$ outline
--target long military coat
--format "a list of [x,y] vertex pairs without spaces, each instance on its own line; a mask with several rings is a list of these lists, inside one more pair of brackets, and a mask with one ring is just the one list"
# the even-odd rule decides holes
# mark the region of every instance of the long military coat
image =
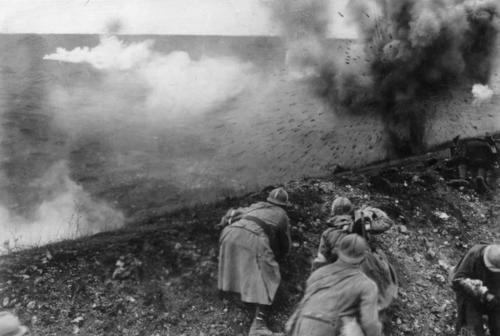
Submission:
[[259,202],[247,208],[241,208],[230,212],[237,213],[237,220],[233,222],[223,230],[220,239],[218,283],[218,288],[223,291],[240,293],[241,301],[266,305],[271,304],[281,281],[281,275],[277,259],[287,254],[290,248],[291,241],[290,236],[289,219],[285,211],[281,208],[266,202]]

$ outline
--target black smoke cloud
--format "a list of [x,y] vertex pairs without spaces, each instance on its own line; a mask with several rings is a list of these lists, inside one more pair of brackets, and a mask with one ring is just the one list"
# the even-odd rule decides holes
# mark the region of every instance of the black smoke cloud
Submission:
[[351,10],[358,19],[366,57],[369,61],[374,83],[370,89],[374,98],[391,112],[395,104],[413,101],[417,97],[443,86],[453,86],[460,83],[460,78],[466,76],[477,82],[487,83],[491,73],[496,38],[498,33],[498,5],[493,1],[449,1],[382,0],[377,2],[380,14],[372,20],[363,19],[368,10],[367,1],[356,0],[351,3]]
[[289,4],[275,7],[276,16],[281,19],[284,35],[289,47],[291,73],[301,72],[301,77],[309,80],[319,95],[333,104],[339,104],[351,111],[362,111],[368,108],[378,110],[386,120],[387,128],[393,137],[392,146],[403,154],[420,150],[425,124],[425,112],[420,102],[427,97],[461,86],[465,82],[488,84],[492,69],[496,51],[495,47],[499,29],[499,6],[495,0],[441,0],[435,1],[413,0],[351,0],[348,6],[349,13],[358,28],[359,40],[350,43],[343,55],[334,52],[328,45],[328,1],[293,1]]

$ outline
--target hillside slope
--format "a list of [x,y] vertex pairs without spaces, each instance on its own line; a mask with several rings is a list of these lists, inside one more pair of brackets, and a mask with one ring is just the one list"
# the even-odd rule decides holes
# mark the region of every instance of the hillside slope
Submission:
[[[194,335],[245,335],[251,321],[252,310],[232,297],[221,297],[216,289],[218,231],[213,226],[230,206],[245,205],[265,197],[267,190],[239,198],[229,198],[222,202],[183,209],[173,213],[156,215],[122,230],[18,252],[0,258],[0,303],[3,309],[14,311],[35,335]],[[293,251],[282,268],[283,280],[275,305],[272,327],[281,331],[294,305],[301,297],[305,280],[328,214],[331,201],[338,195],[348,196],[355,205],[369,204],[383,208],[398,224],[383,235],[376,237],[376,244],[387,252],[398,273],[401,287],[399,296],[387,314],[386,335],[451,335],[455,308],[452,292],[446,282],[448,267],[456,263],[469,247],[480,241],[500,241],[498,195],[490,199],[482,199],[469,190],[456,190],[446,186],[446,167],[442,161],[430,160],[416,164],[362,173],[349,173],[322,179],[308,179],[285,184],[295,205],[290,214],[292,222]]]

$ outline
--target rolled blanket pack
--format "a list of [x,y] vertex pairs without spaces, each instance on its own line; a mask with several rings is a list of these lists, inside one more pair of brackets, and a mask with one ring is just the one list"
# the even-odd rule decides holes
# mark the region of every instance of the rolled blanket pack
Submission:
[[397,296],[398,288],[396,272],[390,264],[387,257],[383,251],[377,250],[378,251],[366,253],[365,258],[361,266],[362,271],[376,283],[379,291],[379,298],[378,300],[379,310],[386,309]]

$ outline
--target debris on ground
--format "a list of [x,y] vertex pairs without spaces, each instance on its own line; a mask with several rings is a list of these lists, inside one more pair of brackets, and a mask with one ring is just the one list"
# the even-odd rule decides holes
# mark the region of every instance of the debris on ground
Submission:
[[[245,335],[252,320],[253,309],[231,296],[221,297],[216,288],[219,231],[214,228],[229,207],[245,206],[266,197],[267,188],[261,192],[242,197],[228,198],[216,204],[202,205],[152,217],[121,230],[14,253],[0,258],[0,304],[20,317],[35,335],[228,335]],[[383,209],[397,223],[390,230],[374,238],[374,244],[385,252],[398,274],[400,288],[398,297],[385,314],[385,335],[454,335],[453,327],[456,310],[453,293],[447,281],[449,272],[467,250],[476,243],[500,241],[498,195],[491,198],[483,197],[470,188],[457,189],[449,186],[444,163],[441,159],[424,163],[369,171],[359,174],[346,172],[326,178],[292,181],[285,186],[295,207],[289,213],[292,225],[293,250],[282,266],[282,284],[275,301],[271,324],[272,330],[281,330],[303,293],[305,282],[318,246],[320,235],[325,229],[331,203],[336,196],[347,196],[357,208],[365,204]]]

